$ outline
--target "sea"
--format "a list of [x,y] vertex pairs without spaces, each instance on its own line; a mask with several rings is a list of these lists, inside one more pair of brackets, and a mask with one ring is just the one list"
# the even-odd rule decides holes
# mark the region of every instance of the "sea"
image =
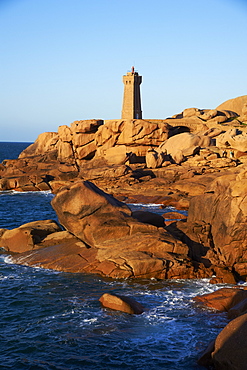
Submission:
[[[193,297],[214,291],[226,285],[211,285],[208,279],[192,280],[158,280],[154,279],[132,280],[116,280],[93,275],[66,273],[12,264],[9,255],[0,254],[0,285],[1,289],[0,308],[0,369],[29,370],[78,370],[82,369],[99,370],[123,369],[134,370],[156,370],[160,369],[183,370],[194,370],[205,369],[197,364],[197,360],[210,341],[215,338],[228,321],[225,313],[221,313],[202,307],[193,301]],[[50,204],[53,195],[49,192],[26,192],[2,191],[0,195],[0,228],[15,228],[26,222],[45,219],[56,219],[56,215]],[[104,293],[120,294],[134,298],[146,308],[142,315],[131,315],[100,307],[99,297]],[[17,158],[19,153],[31,143],[6,143],[0,142],[0,160]],[[136,204],[129,206],[135,209],[146,209],[158,213],[162,212],[158,204]]]

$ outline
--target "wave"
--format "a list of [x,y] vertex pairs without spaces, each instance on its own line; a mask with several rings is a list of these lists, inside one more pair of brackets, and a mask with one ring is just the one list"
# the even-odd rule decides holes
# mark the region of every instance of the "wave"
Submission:
[[50,194],[54,196],[54,194],[50,191],[52,190],[40,191],[24,191],[8,190],[2,190],[4,191],[0,191],[0,196],[13,195],[23,195],[27,194],[36,195],[34,194],[41,195],[39,194],[46,195],[50,195]]
[[4,263],[9,264],[13,264],[13,261],[11,255],[1,255],[0,258]]
[[[147,207],[147,208],[151,207],[155,207],[160,208],[158,207],[163,206],[163,204],[153,203],[127,203],[127,205],[140,206]],[[169,208],[173,208],[175,207],[171,207]]]

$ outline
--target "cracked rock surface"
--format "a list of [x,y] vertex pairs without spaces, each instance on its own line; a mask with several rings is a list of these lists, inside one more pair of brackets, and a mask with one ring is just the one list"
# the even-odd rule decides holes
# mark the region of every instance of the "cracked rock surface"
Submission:
[[157,227],[147,223],[143,223],[132,217],[132,213],[128,206],[103,191],[91,182],[85,181],[79,181],[69,186],[62,188],[52,201],[52,205],[57,213],[59,221],[66,231],[55,232],[37,243],[34,248],[11,256],[16,263],[53,269],[61,271],[75,272],[94,273],[115,278],[195,278],[209,275],[213,272],[202,264],[195,262],[189,257],[189,251],[188,246],[174,237],[163,227]]

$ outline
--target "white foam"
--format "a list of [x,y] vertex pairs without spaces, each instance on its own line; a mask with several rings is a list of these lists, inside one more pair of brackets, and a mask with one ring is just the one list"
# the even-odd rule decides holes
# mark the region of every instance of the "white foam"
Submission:
[[33,194],[31,195],[36,194],[42,194],[46,195],[51,194],[53,195],[54,194],[50,191],[52,190],[38,191],[39,190],[35,191],[24,191],[8,190],[3,190],[5,191],[0,191],[0,196],[11,194],[9,195],[18,195]]
[[90,324],[98,321],[98,319],[96,318],[89,318],[91,319],[87,319],[81,320],[85,323],[89,323]]
[[7,264],[14,264],[12,257],[13,256],[7,255],[4,255],[0,256],[0,258]]
[[[130,205],[144,207],[150,208],[148,207],[157,207],[164,206],[163,204],[149,203],[127,203],[127,205],[128,205],[132,206]],[[171,206],[167,207],[165,208],[175,208],[173,207],[169,207]]]

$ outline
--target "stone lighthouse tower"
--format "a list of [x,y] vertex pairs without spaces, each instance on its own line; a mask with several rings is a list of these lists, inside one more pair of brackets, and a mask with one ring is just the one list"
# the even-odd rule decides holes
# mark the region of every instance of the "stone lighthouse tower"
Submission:
[[127,73],[128,74],[123,76],[124,89],[124,93],[122,110],[122,114],[121,118],[124,119],[142,119],[141,100],[140,89],[140,85],[142,81],[142,76],[139,76],[137,72],[136,73],[133,66],[131,72],[127,72]]

